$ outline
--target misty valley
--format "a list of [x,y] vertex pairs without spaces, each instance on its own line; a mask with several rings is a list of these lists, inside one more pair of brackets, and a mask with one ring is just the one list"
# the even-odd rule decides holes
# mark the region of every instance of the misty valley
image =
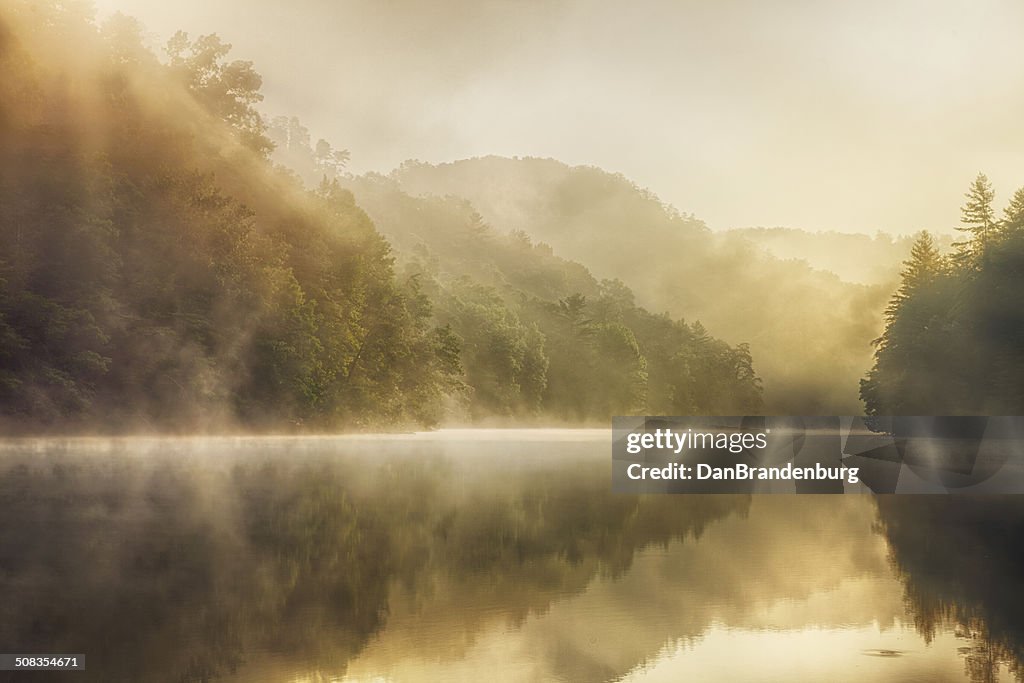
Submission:
[[[230,58],[231,46],[216,35],[174,34],[159,54],[147,48],[143,26],[121,13],[97,23],[79,3],[5,1],[0,36],[0,420],[10,433],[91,433],[375,430],[459,424],[605,424],[615,414],[1017,414],[1024,408],[1024,319],[1016,292],[1024,259],[1024,194],[1018,193],[997,217],[991,186],[983,175],[970,187],[958,241],[929,235],[895,238],[777,230],[711,231],[696,217],[678,211],[620,175],[548,159],[487,157],[436,165],[409,161],[388,175],[347,173],[348,153],[311,136],[297,118],[261,116],[261,78],[252,63]],[[865,261],[846,281],[827,270],[829,245],[840,252],[856,244]]]
[[[356,141],[315,139],[307,119],[340,115],[323,104],[343,95],[385,145],[394,115],[381,91],[438,87],[414,41],[397,56],[366,41],[384,36],[431,35],[440,20],[464,27],[509,7],[543,21],[492,28],[499,42],[548,29],[546,3],[442,3],[427,16],[413,3],[295,3],[350,11],[367,21],[329,35],[331,44],[360,46],[381,73],[359,76],[352,60],[314,60],[316,32],[283,38],[303,13],[274,5],[277,26],[245,36],[306,55],[310,74],[330,66],[344,82],[307,82],[305,69],[285,85],[296,111],[267,111],[260,63],[237,56],[229,34],[183,26],[162,37],[109,1],[0,0],[0,653],[81,653],[85,672],[0,671],[0,683],[79,680],[112,683],[439,681],[1020,681],[1024,675],[1024,500],[1014,496],[625,495],[611,493],[610,419],[618,415],[1024,415],[1024,187],[1007,197],[982,173],[930,192],[936,206],[954,207],[892,233],[708,224],[621,173],[494,145],[506,155],[437,156],[354,172]],[[732,184],[735,148],[713,154],[695,143],[690,160],[719,182],[710,205],[775,206],[762,188]],[[447,115],[469,130],[490,123],[478,104],[452,97],[436,110],[413,110],[417,135],[430,139]],[[462,66],[491,36],[486,31],[436,50]],[[742,140],[738,120],[693,96],[685,115],[721,117]],[[250,6],[202,3],[246,27]],[[849,226],[842,213],[892,196],[838,202],[834,224]],[[561,81],[550,107],[567,107],[574,90]],[[573,64],[540,50],[551,74]],[[174,12],[179,4],[137,1],[150,12]],[[788,202],[797,207],[811,191],[794,183]],[[843,178],[829,156],[818,174]],[[866,128],[846,126],[853,145]]]

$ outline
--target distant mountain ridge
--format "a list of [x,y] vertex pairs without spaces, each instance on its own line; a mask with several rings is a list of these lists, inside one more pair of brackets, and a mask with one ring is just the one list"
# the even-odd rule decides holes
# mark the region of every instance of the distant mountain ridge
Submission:
[[[866,284],[878,284],[893,287],[898,280],[903,261],[910,257],[910,253],[915,237],[911,235],[893,235],[878,231],[873,235],[832,231],[812,231],[783,227],[732,228],[725,233],[749,240],[775,257],[785,260],[794,259],[804,261],[813,268],[834,273],[847,282]],[[954,241],[950,235],[939,240],[939,248],[947,251]]]
[[468,388],[467,416],[472,422],[509,416],[519,420],[552,419],[604,424],[614,414],[695,414],[758,413],[762,408],[760,384],[747,348],[741,344],[732,346],[714,337],[698,323],[651,312],[635,304],[633,292],[621,280],[598,280],[584,265],[558,256],[548,244],[535,242],[523,231],[502,232],[487,224],[469,201],[459,197],[415,197],[403,192],[394,178],[372,174],[340,179],[396,250],[397,266],[402,276],[415,280],[434,305],[436,322],[451,330],[460,343]]
[[[553,159],[488,157],[434,165],[414,161],[405,163],[389,175],[406,192],[415,196],[455,196],[467,199],[487,223],[500,231],[520,230],[532,240],[550,245],[555,254],[584,263],[598,278],[620,278],[634,290],[640,306],[699,321],[731,343],[749,342],[758,371],[765,381],[766,409],[773,412],[804,414],[860,412],[857,383],[870,364],[872,343],[882,329],[881,313],[891,285],[851,283],[802,261],[780,258],[770,252],[763,235],[749,231],[715,233],[694,216],[680,212],[625,178],[590,166],[573,167]],[[898,265],[901,255],[894,252],[892,261]]]

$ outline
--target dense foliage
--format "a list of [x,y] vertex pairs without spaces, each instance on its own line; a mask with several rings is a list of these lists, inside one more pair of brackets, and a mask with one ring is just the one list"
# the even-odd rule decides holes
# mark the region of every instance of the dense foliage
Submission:
[[731,346],[708,335],[702,325],[651,313],[635,304],[632,291],[619,280],[596,280],[584,266],[558,257],[547,244],[535,243],[522,231],[502,234],[485,224],[469,202],[455,197],[412,197],[402,191],[393,178],[371,175],[345,181],[382,231],[399,249],[402,271],[419,282],[436,303],[437,320],[456,335],[463,350],[470,417],[546,415],[568,420],[603,420],[618,414],[753,414],[761,411],[761,390],[747,345]]
[[[319,428],[491,418],[601,420],[620,413],[751,413],[760,410],[760,388],[748,349],[712,339],[701,326],[649,313],[633,304],[631,291],[618,281],[597,281],[582,265],[562,260],[523,234],[498,234],[461,199],[414,199],[383,178],[352,179],[343,173],[349,155],[321,140],[314,145],[297,119],[264,120],[259,113],[261,79],[251,63],[230,60],[230,46],[216,36],[173,35],[162,59],[144,47],[140,25],[119,14],[99,26],[79,3],[9,1],[0,15],[0,206],[0,417],[27,427],[77,425],[115,429],[242,426]],[[340,181],[348,183],[401,252],[401,272],[395,273],[391,248]]]
[[256,106],[260,79],[249,63],[226,60],[229,48],[213,35],[192,40],[180,33],[169,43],[166,65],[143,47],[139,25],[120,15],[98,28],[75,2],[5,2],[0,13],[0,415],[23,424],[80,422],[115,429],[149,426],[288,425],[354,425],[439,419],[440,400],[460,370],[452,336],[430,326],[430,304],[412,282],[395,279],[389,247],[348,192],[329,182],[312,192],[273,168],[265,156],[271,146]]
[[977,414],[1020,415],[1024,409],[1024,298],[1020,297],[1024,278],[1024,189],[1018,190],[998,220],[993,207],[994,195],[987,179],[981,174],[972,185],[961,213],[964,238],[948,256],[940,252],[929,233],[919,235],[902,274],[902,283],[886,310],[886,330],[877,342],[874,366],[860,387],[869,414]]
[[[856,385],[871,361],[871,340],[877,337],[890,283],[866,285],[843,281],[839,276],[803,262],[775,257],[748,233],[714,232],[691,214],[681,213],[623,176],[592,167],[567,165],[553,159],[484,157],[434,165],[409,161],[391,175],[411,195],[458,196],[469,200],[487,223],[501,231],[522,230],[533,240],[551,245],[555,252],[583,262],[598,278],[619,279],[631,285],[639,304],[650,310],[701,321],[711,332],[732,344],[747,342],[763,380],[765,411],[780,414],[848,414],[861,412]],[[847,262],[860,257],[860,251],[842,253]],[[873,262],[862,268],[870,272]]]

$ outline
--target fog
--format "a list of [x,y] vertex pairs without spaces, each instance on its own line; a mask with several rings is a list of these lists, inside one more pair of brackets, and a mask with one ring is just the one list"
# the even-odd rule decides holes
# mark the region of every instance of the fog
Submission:
[[[975,350],[978,372],[1007,386],[993,400],[980,378],[950,404],[956,410],[1012,415],[1021,399],[1010,377],[1020,348],[1014,296],[1018,257],[1024,250],[1024,189],[1009,201],[998,191],[1021,180],[1012,170],[987,178],[967,170],[967,156],[997,170],[1013,161],[991,139],[1010,100],[992,69],[954,89],[947,78],[1006,47],[995,31],[980,52],[921,50],[911,59],[885,51],[903,14],[852,39],[848,32],[865,21],[798,5],[786,22],[773,14],[737,38],[760,11],[726,4],[711,12],[687,5],[613,17],[600,8],[584,16],[576,5],[450,5],[433,12],[393,4],[179,7],[122,6],[149,26],[119,13],[97,22],[81,1],[5,0],[0,28],[11,40],[0,54],[0,132],[10,141],[0,154],[0,413],[23,426],[111,423],[109,431],[254,427],[273,431],[453,424],[596,424],[616,414],[857,414],[864,395],[901,397],[895,378],[969,367],[953,357],[915,373],[887,371],[889,339],[919,272],[951,291],[978,280],[968,313],[943,293],[938,311]],[[978,39],[978,21],[947,11],[932,15],[921,31]],[[960,221],[966,235],[948,261],[949,227]],[[923,223],[941,236],[913,242],[904,232]],[[956,348],[923,325],[936,351]],[[981,345],[972,332],[999,329]],[[675,26],[686,26],[671,46],[666,35]],[[449,163],[436,159],[498,151]],[[712,232],[736,219],[744,228]],[[679,165],[694,179],[673,179]]]
[[119,10],[142,19],[157,45],[179,28],[197,35],[216,31],[265,77],[265,113],[299,115],[315,134],[352,151],[352,171],[387,171],[409,158],[438,162],[488,154],[550,156],[571,164],[591,164],[626,175],[681,210],[695,213],[715,229],[760,225],[819,230],[906,233],[953,228],[963,187],[980,169],[990,173],[1002,198],[1024,182],[1021,148],[1013,145],[1023,98],[1013,71],[1024,53],[1017,34],[1024,7],[1011,0],[977,2],[785,2],[637,2],[626,12],[620,4],[557,0],[549,2],[447,2],[297,0],[293,2],[97,0],[101,15]]
[[[787,680],[863,680],[958,680],[962,670],[974,681],[997,681],[999,665],[1020,671],[1022,594],[1015,580],[1021,552],[1005,540],[1019,536],[1024,518],[1018,497],[730,496],[621,495],[609,491],[605,436],[574,431],[502,431],[379,438],[31,440],[0,443],[0,506],[14,524],[0,525],[0,582],[9,597],[0,603],[0,638],[32,649],[87,652],[90,681],[468,680],[681,680],[721,680],[765,680],[764,672],[785,672]],[[995,666],[996,675],[974,676],[977,665]]]

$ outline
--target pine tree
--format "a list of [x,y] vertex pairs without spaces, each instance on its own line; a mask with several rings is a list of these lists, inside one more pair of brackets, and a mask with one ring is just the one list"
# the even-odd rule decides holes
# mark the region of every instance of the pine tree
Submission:
[[860,393],[869,414],[927,414],[941,393],[935,390],[941,383],[938,369],[931,366],[935,351],[943,346],[937,342],[947,306],[942,288],[936,286],[948,271],[946,262],[928,232],[921,232],[912,246],[910,258],[904,262],[900,286],[885,310],[886,327],[881,337],[876,340],[875,364],[861,384]]
[[890,323],[894,321],[902,305],[912,297],[917,290],[928,284],[945,271],[946,267],[946,260],[936,246],[933,238],[929,232],[923,230],[915,240],[911,249],[910,258],[903,262],[904,268],[901,274],[901,285],[890,301],[886,309],[886,320]]
[[955,244],[958,248],[957,259],[961,264],[977,269],[981,257],[994,234],[997,223],[993,207],[994,193],[990,182],[984,173],[979,173],[966,194],[967,203],[961,207],[961,225],[957,229],[968,234],[967,239]]
[[1021,187],[1015,192],[1008,205],[1004,210],[1004,218],[1001,224],[1001,235],[1006,236],[1024,234],[1024,187]]

